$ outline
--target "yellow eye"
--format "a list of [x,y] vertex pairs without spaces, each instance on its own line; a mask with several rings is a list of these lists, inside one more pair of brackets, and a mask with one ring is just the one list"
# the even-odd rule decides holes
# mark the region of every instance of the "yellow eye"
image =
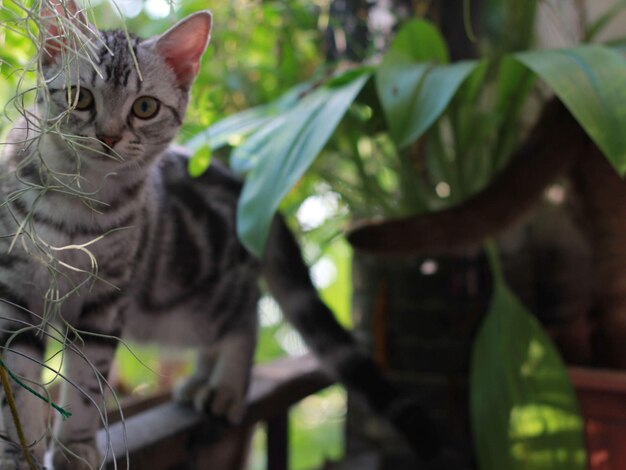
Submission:
[[81,111],[91,109],[94,105],[94,98],[92,93],[86,88],[72,87],[70,90],[70,105],[74,107],[74,109]]
[[141,119],[149,119],[155,116],[158,112],[160,108],[160,102],[156,99],[148,96],[144,96],[137,99],[134,103],[132,107],[132,111],[135,116]]

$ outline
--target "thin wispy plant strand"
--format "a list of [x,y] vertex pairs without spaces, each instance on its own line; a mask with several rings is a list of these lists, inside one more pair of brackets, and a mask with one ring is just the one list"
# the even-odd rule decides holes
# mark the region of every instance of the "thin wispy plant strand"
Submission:
[[[64,0],[50,1],[0,0],[0,47],[5,49],[7,41],[18,39],[31,52],[29,61],[9,55],[5,61],[0,53],[0,75],[14,87],[14,92],[3,106],[0,121],[0,151],[6,128],[22,119],[29,129],[23,142],[11,141],[28,149],[27,156],[11,174],[0,174],[0,182],[6,178],[16,178],[22,185],[22,189],[6,196],[6,200],[0,202],[0,209],[7,209],[17,228],[14,233],[0,234],[0,238],[12,241],[8,245],[9,252],[19,246],[45,268],[50,278],[50,284],[44,295],[42,311],[38,314],[28,311],[30,321],[23,324],[22,332],[29,328],[61,344],[61,360],[66,350],[71,352],[87,362],[98,380],[102,401],[106,390],[111,391],[123,422],[124,418],[117,396],[108,382],[77,346],[89,332],[80,332],[71,327],[62,317],[62,306],[72,296],[96,282],[108,282],[99,275],[98,260],[90,249],[91,245],[123,227],[94,236],[90,241],[60,247],[37,231],[35,212],[44,195],[54,192],[74,198],[98,213],[98,208],[107,207],[97,197],[102,188],[86,190],[81,174],[82,166],[80,154],[85,150],[98,152],[105,158],[122,159],[115,151],[94,150],[91,146],[93,138],[67,134],[61,130],[61,124],[76,106],[77,95],[68,95],[68,108],[54,116],[44,119],[51,107],[51,98],[48,85],[56,76],[42,78],[42,32],[52,21],[58,33],[56,40],[60,47],[61,68],[57,74],[76,75],[78,58],[89,63],[96,74],[101,77],[96,51],[105,45],[87,24],[77,24],[69,10],[52,18],[42,15],[41,11],[55,11],[58,7],[68,9]],[[63,140],[70,150],[68,158],[73,160],[73,170],[62,172],[50,167],[42,156],[40,135],[52,135]],[[9,352],[30,359],[68,383],[89,399],[98,410],[102,424],[107,433],[106,456],[114,451],[108,433],[108,420],[104,402],[100,404],[89,393],[70,381],[58,370],[43,362],[10,348],[11,338],[2,349],[2,354]],[[45,402],[65,418],[72,414],[12,372],[0,356],[0,371],[4,371],[18,385]],[[23,198],[26,194],[31,202],[26,215],[11,212],[10,202]],[[38,184],[23,178],[19,173],[34,164],[40,173]],[[131,45],[131,36],[123,24],[131,55],[141,79],[138,63]],[[85,259],[88,267],[82,269],[66,259]],[[10,318],[0,318],[4,323],[17,320]],[[115,9],[123,16],[118,5],[112,2]],[[129,457],[126,451],[126,467],[129,468]],[[78,278],[71,278],[68,273],[78,274]],[[76,253],[70,257],[62,256],[69,252]],[[52,420],[48,417],[49,436]],[[40,109],[40,113],[34,112],[35,105]],[[63,332],[55,326],[61,324]],[[10,303],[5,298],[0,301]]]

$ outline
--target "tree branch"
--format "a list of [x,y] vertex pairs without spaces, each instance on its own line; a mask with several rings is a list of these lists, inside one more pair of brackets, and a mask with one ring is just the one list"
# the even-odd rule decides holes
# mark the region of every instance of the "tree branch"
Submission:
[[526,139],[515,152],[509,165],[482,191],[458,206],[438,212],[382,222],[366,222],[357,224],[348,231],[347,239],[357,250],[388,255],[423,254],[432,255],[457,251],[479,245],[487,238],[495,235],[519,221],[541,196],[545,188],[550,184],[579,158],[590,150],[591,141],[571,115],[558,100],[554,99],[545,106],[538,121]]

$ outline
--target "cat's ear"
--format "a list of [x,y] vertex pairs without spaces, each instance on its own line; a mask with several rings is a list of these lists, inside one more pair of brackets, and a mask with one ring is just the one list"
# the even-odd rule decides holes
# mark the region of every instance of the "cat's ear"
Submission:
[[179,22],[162,35],[157,38],[154,44],[155,49],[164,59],[167,64],[172,68],[176,75],[178,85],[184,88],[190,87],[198,72],[200,60],[209,42],[212,23],[212,17],[209,11],[202,11],[189,16]]
[[42,65],[50,65],[58,60],[63,49],[69,50],[76,49],[78,42],[78,37],[81,35],[91,34],[95,28],[90,26],[82,9],[79,8],[73,0],[44,0],[40,8],[42,47]]

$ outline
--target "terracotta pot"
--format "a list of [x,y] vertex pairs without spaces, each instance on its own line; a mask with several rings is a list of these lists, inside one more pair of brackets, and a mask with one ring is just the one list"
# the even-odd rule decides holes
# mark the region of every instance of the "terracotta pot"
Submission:
[[577,393],[585,422],[586,440],[590,470],[621,470],[626,469],[626,406],[626,373],[608,370],[575,367],[569,370],[571,379]]
[[[469,424],[469,363],[474,335],[489,306],[492,281],[486,258],[479,250],[470,251],[460,254],[437,256],[388,257],[355,251],[353,266],[353,313],[356,336],[366,350],[374,356],[396,384],[419,397],[434,416],[448,445],[462,452],[468,465],[473,465],[472,441]],[[590,361],[589,325],[586,317],[591,302],[590,275],[590,252],[562,206],[543,204],[523,226],[510,230],[499,238],[500,253],[507,282],[520,299],[542,322],[567,360],[572,363],[584,364]],[[348,453],[354,453],[379,448],[384,462],[380,468],[401,470],[402,448],[390,432],[352,404],[348,414]]]
[[[447,445],[461,451],[470,469],[474,461],[469,424],[469,404],[468,385],[469,363],[472,341],[478,326],[486,311],[491,293],[491,282],[487,260],[481,252],[469,252],[463,256],[416,257],[400,259],[387,259],[377,256],[355,253],[353,264],[353,311],[355,334],[362,345],[375,357],[395,384],[419,397],[433,416]],[[396,438],[379,422],[370,417],[355,404],[349,403],[347,438],[349,455],[377,447],[381,456],[381,469],[403,470],[403,449]]]

